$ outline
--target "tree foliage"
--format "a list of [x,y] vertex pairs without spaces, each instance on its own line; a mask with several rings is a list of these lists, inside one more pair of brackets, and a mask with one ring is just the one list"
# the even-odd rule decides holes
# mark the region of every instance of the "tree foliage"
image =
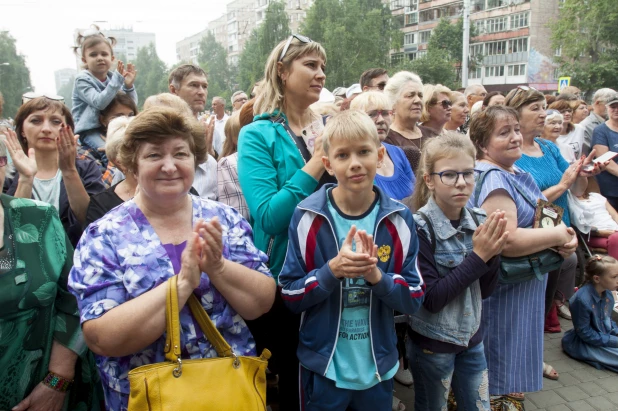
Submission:
[[26,64],[24,56],[17,53],[15,40],[7,31],[0,32],[0,92],[2,92],[5,102],[2,117],[14,117],[21,103],[21,97],[23,93],[31,90],[30,72]]
[[199,42],[198,63],[203,70],[208,74],[208,88],[209,98],[217,96],[223,97],[227,102],[233,93],[232,88],[232,84],[230,76],[230,69],[227,62],[227,51],[223,46],[216,42],[214,35],[210,32]]
[[264,20],[258,28],[254,29],[249,38],[240,57],[238,69],[238,77],[239,89],[250,92],[253,84],[264,76],[264,70],[267,59],[274,47],[280,42],[288,37],[291,33],[288,22],[288,16],[285,10],[285,4],[280,1],[273,1],[269,5],[266,11]]
[[561,56],[554,58],[559,65],[559,70],[562,75],[573,77],[571,84],[579,87],[583,90],[590,91],[604,87],[616,88],[618,84],[618,33],[618,10],[615,0],[565,0],[560,9],[558,18],[550,24],[552,31],[552,44],[555,49],[561,49]]
[[[449,58],[457,63],[461,63],[463,59],[463,19],[459,19],[456,23],[452,23],[449,19],[443,18],[432,32],[428,44],[428,51],[439,49],[445,50]],[[476,37],[476,27],[473,25],[470,26],[470,38]]]
[[137,71],[137,75],[134,84],[139,100],[141,107],[146,98],[153,95],[168,91],[168,72],[165,63],[158,57],[154,44],[150,43],[149,45],[138,49],[134,64]]
[[389,51],[395,45],[399,48],[403,34],[397,27],[389,7],[378,0],[316,0],[308,12],[302,27],[303,34],[322,44],[327,52],[327,73],[326,86],[330,89],[339,86],[348,86],[359,81],[359,77],[364,70],[374,67],[388,67],[390,62]]
[[429,84],[441,84],[453,90],[460,87],[460,82],[457,76],[455,65],[455,60],[451,58],[446,50],[439,49],[429,50],[425,56],[411,61],[405,61],[391,68],[393,73],[404,70],[413,72],[419,75],[424,83]]

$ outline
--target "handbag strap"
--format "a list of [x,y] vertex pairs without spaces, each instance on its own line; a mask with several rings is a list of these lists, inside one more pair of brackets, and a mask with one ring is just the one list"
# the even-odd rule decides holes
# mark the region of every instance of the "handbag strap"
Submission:
[[311,156],[304,140],[293,132],[282,116],[277,116],[275,117],[270,117],[269,119],[271,122],[281,124],[284,128],[292,140],[293,140],[306,164],[310,160],[312,156]]
[[[177,279],[177,275],[173,275],[168,281],[168,289],[166,301],[166,328],[165,357],[167,361],[175,362],[181,357],[180,338],[180,326],[178,302]],[[195,295],[191,294],[188,303],[190,309],[199,326],[206,337],[216,351],[219,357],[231,357],[235,356],[231,347],[220,333]]]
[[[490,168],[490,169],[483,171],[477,179],[475,189],[474,198],[474,206],[479,207],[478,203],[483,184],[488,173],[495,170],[501,171],[497,168]],[[509,184],[530,204],[535,208],[537,207],[537,201],[531,198],[516,182],[511,179],[508,179]]]

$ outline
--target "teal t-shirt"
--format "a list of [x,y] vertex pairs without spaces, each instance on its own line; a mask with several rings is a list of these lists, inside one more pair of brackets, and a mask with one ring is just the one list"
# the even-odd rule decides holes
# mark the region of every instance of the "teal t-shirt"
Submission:
[[[379,383],[375,361],[372,352],[369,322],[371,292],[363,277],[353,279],[345,278],[342,291],[343,307],[339,329],[339,333],[333,358],[327,370],[326,377],[334,381],[337,387],[354,390],[362,390],[370,388]],[[375,201],[367,211],[359,216],[350,216],[343,213],[334,202],[332,195],[332,188],[327,191],[327,200],[329,211],[333,217],[336,234],[341,247],[353,224],[359,230],[364,230],[373,236],[379,207],[379,197],[376,192]],[[385,380],[392,378],[398,369],[397,365],[380,379]]]

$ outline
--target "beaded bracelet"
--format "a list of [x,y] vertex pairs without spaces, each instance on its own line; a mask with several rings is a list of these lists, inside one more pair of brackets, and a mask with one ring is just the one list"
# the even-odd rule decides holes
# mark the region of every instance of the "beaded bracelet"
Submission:
[[70,389],[73,384],[74,380],[66,379],[50,371],[42,382],[45,385],[59,392],[66,392]]

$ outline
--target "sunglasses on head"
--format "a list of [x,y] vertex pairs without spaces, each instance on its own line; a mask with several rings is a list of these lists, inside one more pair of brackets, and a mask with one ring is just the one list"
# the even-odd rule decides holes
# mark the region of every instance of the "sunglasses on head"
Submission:
[[51,100],[64,102],[64,97],[61,96],[44,93],[26,92],[28,93],[23,94],[22,97],[22,104],[39,97],[44,97]]
[[520,86],[518,86],[517,89],[525,91],[531,91],[529,90],[539,91],[533,87],[522,85]]
[[297,34],[292,34],[288,39],[283,49],[278,61],[281,62],[285,56],[293,39],[295,38],[299,41],[306,44],[312,42],[312,40],[308,37]]

